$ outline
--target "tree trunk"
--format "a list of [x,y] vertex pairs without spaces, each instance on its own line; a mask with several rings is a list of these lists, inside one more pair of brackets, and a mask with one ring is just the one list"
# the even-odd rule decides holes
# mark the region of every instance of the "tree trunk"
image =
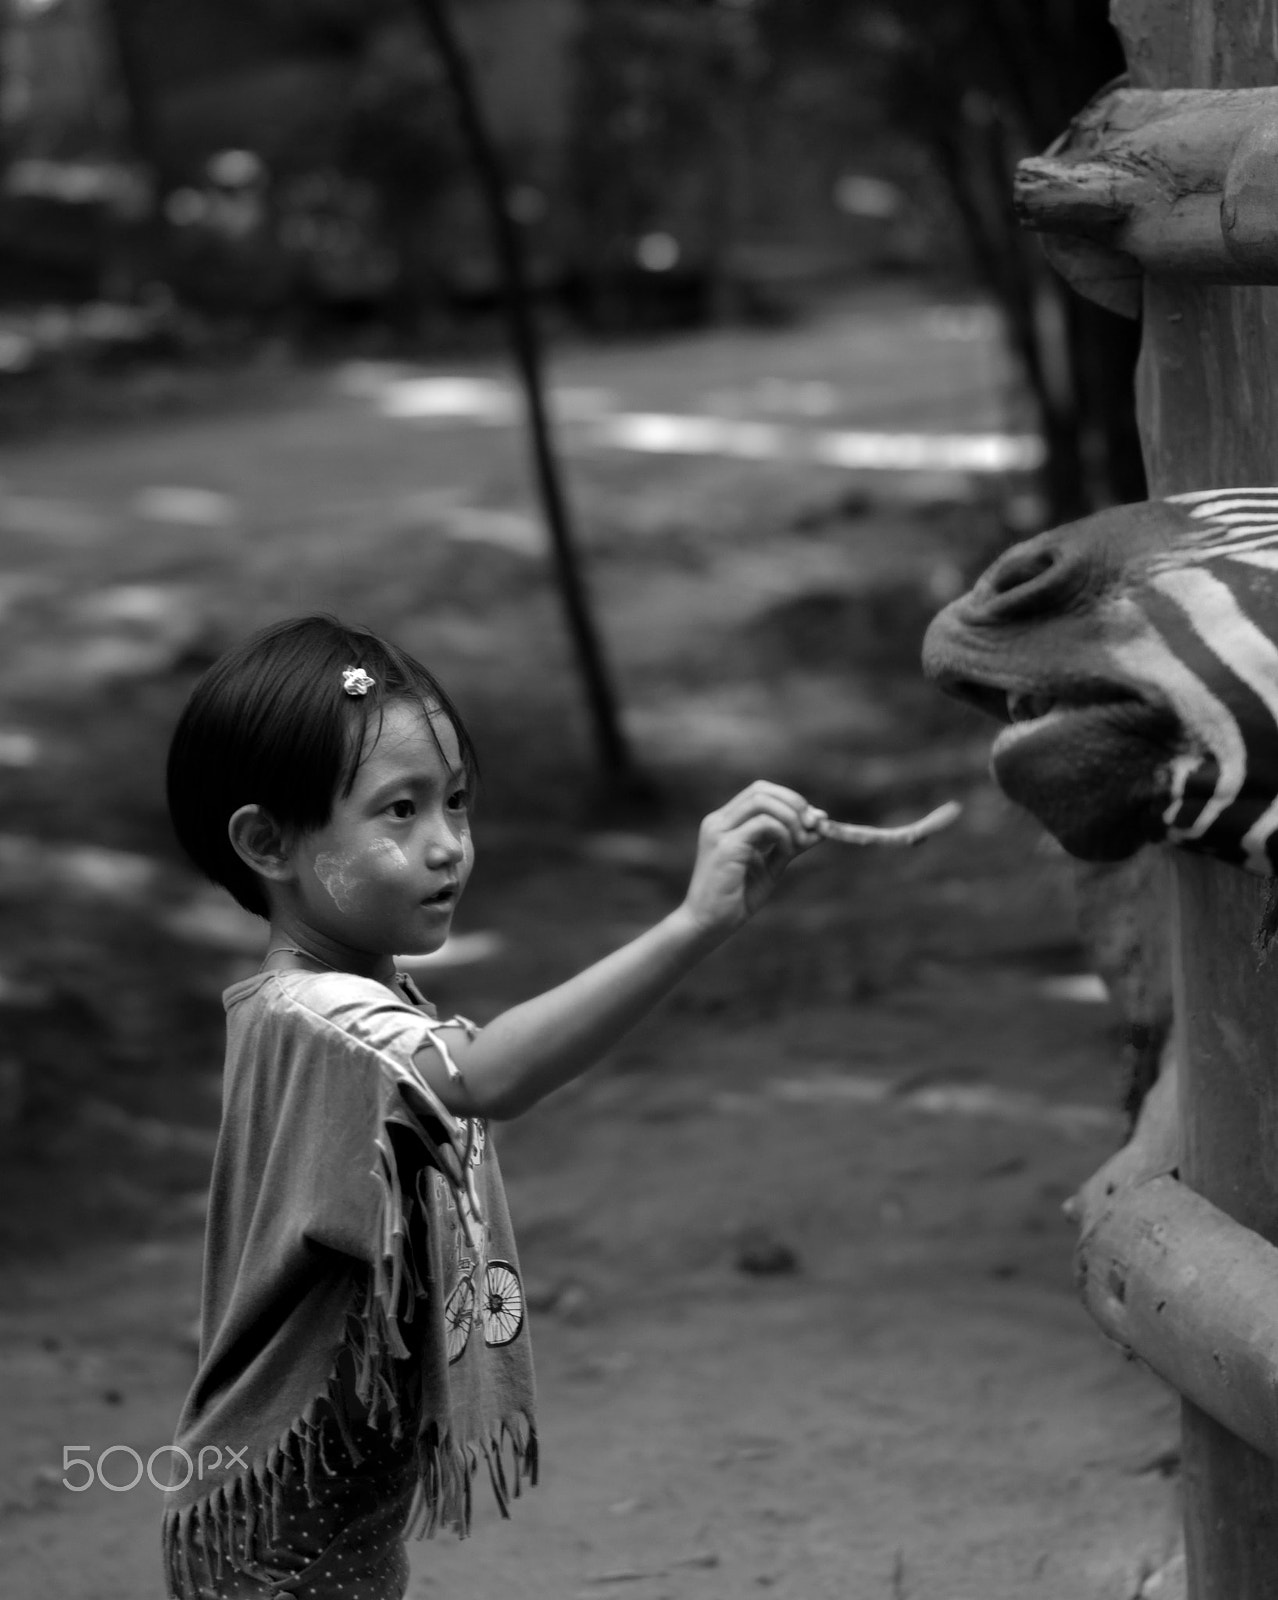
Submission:
[[141,225],[141,261],[135,265],[135,274],[143,279],[162,275],[166,232],[164,198],[176,181],[168,160],[151,63],[148,57],[137,0],[104,0],[103,15],[112,40],[128,121],[128,135],[131,156],[147,171],[151,186],[151,207]]
[[446,0],[413,0],[426,32],[441,59],[456,102],[459,119],[489,215],[495,253],[501,272],[511,341],[525,395],[536,480],[551,541],[560,595],[592,724],[606,804],[645,799],[647,791],[634,766],[621,723],[609,673],[589,604],[553,444],[545,397],[540,346],[520,240],[507,204],[507,189],[500,161]]
[[[1012,201],[1010,180],[1018,157],[1051,144],[1080,105],[1123,67],[1117,39],[1106,18],[1103,0],[1069,0],[1061,7],[1026,7],[1021,0],[976,0],[960,10],[962,26],[938,37],[920,0],[896,0],[913,42],[899,71],[900,114],[926,144],[959,215],[974,263],[1004,315],[1008,342],[1037,410],[1047,452],[1041,479],[1049,522],[1066,522],[1111,503],[1144,498],[1145,486],[1132,399],[1138,333],[1122,319],[1075,300],[1042,261],[1039,249],[1023,235]],[[1045,300],[1060,317],[1040,315]]]

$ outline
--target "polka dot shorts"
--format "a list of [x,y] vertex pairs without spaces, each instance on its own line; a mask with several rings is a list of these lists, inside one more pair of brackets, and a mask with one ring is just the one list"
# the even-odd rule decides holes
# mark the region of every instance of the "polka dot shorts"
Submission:
[[316,1464],[308,1495],[300,1464],[291,1460],[279,1489],[277,1528],[259,1513],[253,1550],[246,1549],[244,1517],[238,1513],[231,1540],[231,1554],[219,1566],[215,1553],[204,1548],[196,1528],[191,1528],[186,1555],[197,1584],[175,1590],[175,1600],[367,1600],[403,1600],[409,1577],[405,1532],[416,1483],[416,1465],[406,1449],[392,1447],[370,1428],[355,1431],[364,1460],[357,1466],[341,1442],[334,1424],[325,1428],[324,1457],[333,1471],[326,1473]]

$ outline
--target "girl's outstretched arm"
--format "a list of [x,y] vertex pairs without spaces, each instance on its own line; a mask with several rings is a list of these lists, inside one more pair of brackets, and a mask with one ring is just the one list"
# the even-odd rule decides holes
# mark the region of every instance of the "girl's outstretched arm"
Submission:
[[451,1079],[438,1052],[428,1045],[417,1054],[417,1063],[444,1104],[454,1113],[501,1119],[516,1116],[588,1068],[648,1012],[696,963],[724,940],[765,902],[789,863],[823,837],[816,829],[825,816],[793,791],[760,779],[702,821],[692,878],[682,904],[642,935],[564,983],[499,1015],[473,1039],[448,1040],[460,1077]]

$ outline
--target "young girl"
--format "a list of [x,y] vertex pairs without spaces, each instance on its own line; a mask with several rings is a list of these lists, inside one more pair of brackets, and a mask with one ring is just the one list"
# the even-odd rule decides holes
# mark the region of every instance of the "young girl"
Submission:
[[198,867],[271,926],[262,970],[225,991],[228,1032],[222,1123],[209,1194],[199,1366],[175,1434],[185,1480],[168,1491],[163,1531],[169,1592],[177,1600],[231,1600],[284,1595],[310,1600],[394,1600],[407,1586],[406,1538],[413,1527],[469,1529],[473,1475],[482,1460],[501,1511],[538,1468],[532,1369],[519,1265],[488,1123],[518,1114],[586,1069],[704,956],[761,906],[789,862],[818,841],[824,816],[790,789],[758,781],[704,820],[684,902],[642,936],[562,985],[499,1016],[481,1031],[461,1017],[441,1020],[394,958],[441,947],[474,859],[467,817],[476,762],[462,721],[430,673],[390,643],[326,617],[307,617],[267,628],[222,658],[198,684],[174,732],[167,792],[176,834]]

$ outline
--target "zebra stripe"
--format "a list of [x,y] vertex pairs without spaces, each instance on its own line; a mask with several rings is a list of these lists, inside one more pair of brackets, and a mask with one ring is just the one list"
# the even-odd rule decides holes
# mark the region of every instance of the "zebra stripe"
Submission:
[[1254,550],[1248,550],[1222,557],[1236,562],[1267,570],[1278,570],[1278,550],[1258,548]]
[[1218,539],[1229,543],[1264,536],[1278,529],[1278,519],[1267,518],[1256,522],[1225,524],[1217,522],[1210,522],[1203,525],[1202,533],[1194,538]]
[[1228,506],[1206,505],[1189,512],[1194,521],[1214,521],[1226,524],[1237,524],[1260,520],[1273,520],[1278,513],[1278,509],[1274,502],[1263,504],[1256,502],[1237,502]]
[[[1185,782],[1201,763],[1173,762],[1170,773],[1172,796],[1162,818],[1174,838],[1198,839],[1225,809],[1236,800],[1246,775],[1246,750],[1239,725],[1225,703],[1211,693],[1200,674],[1192,670],[1148,619],[1140,637],[1109,646],[1108,653],[1120,669],[1167,700],[1185,730],[1214,757],[1218,770],[1213,790],[1194,822],[1183,830],[1175,830],[1175,819],[1185,803]],[[1180,608],[1175,607],[1173,621],[1181,620]]]
[[[1263,490],[1203,491],[1167,498],[1193,508],[1189,515],[1222,531],[1209,543],[1195,542],[1188,563],[1195,564],[1217,558],[1264,571],[1278,571],[1278,545],[1277,491],[1272,488]],[[1278,833],[1278,796],[1248,825],[1239,842],[1249,869],[1268,874],[1275,869],[1268,852]],[[1241,671],[1238,675],[1249,683],[1276,722],[1278,717],[1273,694]],[[1242,633],[1253,639],[1259,633],[1230,597],[1231,611],[1243,620]],[[1169,569],[1161,566],[1160,588],[1177,582]],[[1187,574],[1188,566],[1181,566],[1181,574]],[[1218,637],[1228,640],[1228,631]],[[1216,648],[1222,657],[1227,653]]]
[[1147,570],[1152,573],[1181,569],[1217,560],[1245,560],[1254,553],[1264,553],[1278,548],[1278,523],[1271,530],[1254,528],[1242,529],[1235,533],[1220,533],[1215,530],[1180,541],[1179,545],[1150,559]]
[[1274,798],[1243,836],[1241,843],[1248,868],[1255,872],[1273,875],[1275,865],[1269,849],[1278,830],[1278,797]]
[[1206,519],[1204,531],[1211,532],[1219,531],[1220,536],[1228,538],[1245,537],[1264,530],[1278,528],[1278,520],[1273,513],[1259,513],[1254,515]]
[[[1205,806],[1215,793],[1220,773],[1220,767],[1215,757],[1208,752],[1194,750],[1182,752],[1172,757],[1167,769],[1169,791],[1173,798],[1166,807],[1163,819],[1173,839],[1186,837]],[[1193,788],[1189,789],[1190,779],[1196,780]]]
[[1278,497],[1265,501],[1237,501],[1221,503],[1209,502],[1195,508],[1188,513],[1196,521],[1216,519],[1226,522],[1268,517],[1272,518],[1278,514]]
[[1244,552],[1278,547],[1278,526],[1271,532],[1246,531],[1232,537],[1195,541],[1187,555],[1188,563],[1193,564],[1210,559],[1214,556],[1231,559]]
[[1153,587],[1180,606],[1192,631],[1261,701],[1278,730],[1278,648],[1243,611],[1231,589],[1212,574],[1198,568],[1184,568],[1155,577]]
[[[1153,581],[1153,587],[1180,608],[1193,635],[1256,699],[1268,724],[1261,740],[1265,744],[1278,734],[1278,648],[1242,610],[1233,591],[1217,577],[1197,567],[1164,574]],[[1254,802],[1248,802],[1247,816],[1233,818],[1236,827],[1244,821],[1251,823],[1242,833],[1241,847],[1252,870],[1269,871],[1265,849],[1278,821],[1278,800],[1262,814],[1254,817]],[[1201,818],[1189,837],[1200,837],[1203,829]]]
[[1197,550],[1206,545],[1217,543],[1227,547],[1250,541],[1270,539],[1278,532],[1278,520],[1268,519],[1261,522],[1235,525],[1231,526],[1213,522],[1203,524],[1200,530],[1196,529],[1180,537],[1189,541],[1193,549]]
[[1164,497],[1167,503],[1190,506],[1204,506],[1211,502],[1222,503],[1253,501],[1262,505],[1278,503],[1278,486],[1239,486],[1225,489],[1220,488],[1180,493]]

